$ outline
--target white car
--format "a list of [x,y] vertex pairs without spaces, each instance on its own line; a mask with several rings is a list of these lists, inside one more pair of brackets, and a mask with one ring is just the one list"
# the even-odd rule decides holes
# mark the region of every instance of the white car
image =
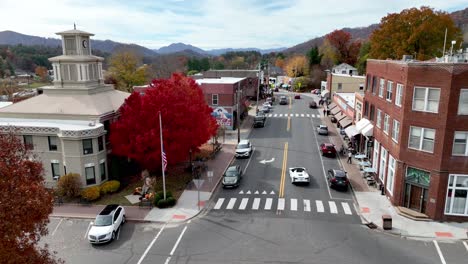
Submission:
[[266,102],[262,104],[264,105],[262,106],[265,106],[271,109],[272,107],[272,105],[270,103]]
[[88,233],[88,239],[90,243],[95,244],[105,243],[115,239],[121,225],[125,223],[125,211],[123,207],[119,205],[115,204],[111,204],[106,206],[99,214],[96,218],[93,224]]
[[252,152],[252,146],[249,140],[241,140],[237,146],[235,152],[235,157],[237,158],[246,157],[249,158]]
[[289,168],[289,175],[293,184],[298,183],[305,183],[309,184],[310,182],[310,177],[305,168],[303,167],[292,167],[294,168]]

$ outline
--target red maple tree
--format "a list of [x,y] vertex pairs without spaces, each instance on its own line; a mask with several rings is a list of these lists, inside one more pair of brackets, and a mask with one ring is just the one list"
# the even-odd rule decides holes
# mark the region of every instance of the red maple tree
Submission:
[[44,187],[43,168],[41,163],[30,159],[30,154],[28,150],[17,136],[12,133],[5,134],[0,134],[0,230],[0,263],[61,263],[61,260],[56,260],[54,256],[49,252],[47,245],[42,248],[37,245],[41,237],[48,234],[47,225],[50,222],[48,217],[53,208],[53,198],[51,193]]
[[114,122],[111,127],[110,137],[113,153],[134,159],[147,169],[154,170],[161,167],[160,129],[159,120],[159,111],[161,112],[162,120],[164,150],[167,157],[168,164],[173,164],[187,160],[190,149],[195,152],[199,150],[199,146],[206,142],[216,133],[217,127],[216,120],[211,116],[212,110],[206,103],[202,91],[193,79],[184,76],[180,74],[174,74],[168,79],[161,79],[153,80],[150,87],[146,90],[144,95],[134,92],[126,100],[120,110],[121,114],[118,121]]
[[361,45],[361,41],[352,41],[352,37],[350,33],[342,30],[334,30],[334,31],[326,35],[326,38],[330,43],[336,50],[339,63],[344,62],[353,65],[357,62],[357,59]]

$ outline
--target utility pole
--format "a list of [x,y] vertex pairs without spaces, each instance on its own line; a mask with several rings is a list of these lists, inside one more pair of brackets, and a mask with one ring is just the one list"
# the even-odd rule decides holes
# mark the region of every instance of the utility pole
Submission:
[[237,95],[237,116],[236,118],[237,122],[238,138],[238,144],[240,141],[240,91],[240,81],[238,82]]
[[259,110],[258,108],[259,100],[259,96],[260,80],[261,76],[260,72],[260,68],[257,74],[258,80],[257,91],[256,106],[256,112],[257,114]]

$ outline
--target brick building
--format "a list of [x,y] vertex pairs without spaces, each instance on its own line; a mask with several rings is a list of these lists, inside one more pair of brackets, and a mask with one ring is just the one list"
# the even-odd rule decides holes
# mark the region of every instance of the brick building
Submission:
[[423,62],[411,61],[368,60],[367,65],[366,88],[364,100],[364,117],[370,120],[374,128],[373,151],[371,155],[373,167],[377,170],[378,181],[382,184],[386,194],[394,205],[405,207],[428,216],[432,219],[446,221],[468,221],[468,63]]

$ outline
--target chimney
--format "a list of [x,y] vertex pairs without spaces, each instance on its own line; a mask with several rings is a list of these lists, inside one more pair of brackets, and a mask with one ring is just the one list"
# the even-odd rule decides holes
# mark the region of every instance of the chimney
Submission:
[[413,60],[413,56],[411,55],[403,55],[402,60],[404,61],[408,61]]

